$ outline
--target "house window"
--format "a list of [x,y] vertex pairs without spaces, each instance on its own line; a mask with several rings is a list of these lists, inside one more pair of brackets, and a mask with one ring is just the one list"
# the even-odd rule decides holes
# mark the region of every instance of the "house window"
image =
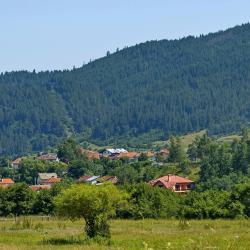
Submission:
[[178,191],[180,191],[180,185],[178,184],[175,185],[175,190]]

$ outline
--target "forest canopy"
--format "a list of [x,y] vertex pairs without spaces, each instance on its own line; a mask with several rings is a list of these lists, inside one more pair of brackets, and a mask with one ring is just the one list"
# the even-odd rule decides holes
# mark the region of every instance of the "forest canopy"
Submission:
[[197,37],[188,37],[178,40],[171,40],[151,41],[118,51],[73,70],[46,72],[28,72],[24,71],[4,73],[0,74],[0,155],[19,154],[32,151],[38,151],[57,144],[61,139],[73,134],[88,140],[92,139],[105,140],[111,137],[126,136],[136,136],[153,130],[162,131],[166,134],[178,134],[205,129],[214,134],[236,131],[243,125],[247,125],[250,120],[250,23],[224,31]]

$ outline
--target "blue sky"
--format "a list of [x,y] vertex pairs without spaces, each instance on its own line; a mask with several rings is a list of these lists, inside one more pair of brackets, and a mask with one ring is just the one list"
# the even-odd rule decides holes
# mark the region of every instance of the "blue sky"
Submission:
[[189,35],[198,35],[221,30],[250,21],[250,0],[244,0],[119,0],[0,0],[0,72],[16,70],[38,70],[69,69],[74,66],[78,67],[90,60],[104,56],[107,50],[114,52],[117,47],[121,48],[150,40],[173,39]]

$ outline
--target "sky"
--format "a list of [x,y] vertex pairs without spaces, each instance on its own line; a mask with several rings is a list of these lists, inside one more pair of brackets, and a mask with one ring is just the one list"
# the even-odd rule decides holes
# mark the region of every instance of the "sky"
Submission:
[[70,69],[74,67],[79,67],[83,64],[105,55],[107,51],[113,52],[118,48],[122,48],[150,40],[175,39],[190,35],[196,36],[229,28],[244,23],[250,22],[250,0],[245,0],[0,0],[0,72],[21,70],[38,71],[47,70]]

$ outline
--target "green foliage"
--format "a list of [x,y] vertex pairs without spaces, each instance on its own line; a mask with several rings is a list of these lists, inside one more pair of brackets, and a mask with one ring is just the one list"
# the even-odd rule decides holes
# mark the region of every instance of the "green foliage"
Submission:
[[181,142],[179,137],[170,137],[170,145],[169,149],[170,153],[168,159],[171,162],[179,162],[179,163],[183,161],[185,157],[185,154],[183,149],[181,145]]
[[57,154],[60,160],[67,163],[75,159],[81,158],[82,155],[81,155],[79,146],[77,145],[76,141],[71,138],[68,139],[63,142],[63,143],[58,146],[58,154]]
[[86,160],[74,160],[70,162],[68,172],[69,176],[73,178],[78,178],[83,175],[101,175],[103,172],[103,166],[100,164],[95,163],[91,161],[89,161],[85,159]]
[[125,211],[121,212],[122,217],[130,217],[138,219],[145,218],[169,218],[177,216],[179,208],[179,202],[180,200],[178,196],[169,190],[158,188],[154,188],[148,184],[142,183],[135,185],[126,185],[126,189],[130,196],[129,203],[130,207]]
[[33,206],[33,213],[36,214],[41,214],[48,215],[53,213],[54,207],[54,198],[51,193],[51,191],[46,189],[41,189],[36,195]]
[[108,221],[111,217],[115,216],[116,210],[120,205],[123,200],[125,199],[126,195],[122,192],[112,185],[93,186],[87,185],[75,185],[61,193],[56,199],[56,204],[59,215],[65,216],[73,219],[80,218],[84,218],[85,222],[86,222],[85,229],[87,236],[91,238],[98,236],[110,238],[110,233]]
[[190,192],[185,198],[185,205],[183,208],[183,212],[185,217],[188,218],[197,218],[201,219],[210,218],[214,219],[217,218],[225,218],[229,217],[229,214],[228,203],[230,199],[230,193],[221,191],[219,191],[209,190],[201,193],[195,192]]
[[29,184],[35,184],[38,173],[50,172],[54,172],[58,174],[58,176],[62,177],[65,172],[67,172],[68,167],[65,163],[61,162],[52,162],[40,161],[32,159],[27,158],[27,159],[21,161],[19,167],[16,171],[16,175],[15,180],[18,181],[23,181]]
[[23,71],[0,74],[0,154],[17,154],[29,151],[37,151],[56,144],[63,138],[76,134],[86,139],[108,141],[112,136],[114,143],[117,137],[124,136],[135,137],[153,130],[171,134],[179,134],[206,128],[214,134],[223,133],[239,130],[241,125],[249,123],[249,71],[250,67],[248,61],[250,57],[248,40],[250,39],[250,25],[246,24],[232,29],[211,34],[197,38],[192,37],[171,41],[164,40],[147,42],[125,49],[82,66],[81,68],[70,70],[38,73]]
[[23,183],[19,183],[12,186],[8,188],[5,192],[6,192],[8,212],[16,216],[28,214],[32,212],[32,209],[34,201],[34,192],[30,189],[28,185]]
[[[243,213],[247,216],[250,217],[250,182],[248,181],[247,183],[238,185],[232,193],[231,198],[231,200],[234,205],[234,206],[241,207],[242,209],[242,215]],[[238,215],[240,213],[237,213],[237,214]],[[237,212],[239,211],[235,211]]]

